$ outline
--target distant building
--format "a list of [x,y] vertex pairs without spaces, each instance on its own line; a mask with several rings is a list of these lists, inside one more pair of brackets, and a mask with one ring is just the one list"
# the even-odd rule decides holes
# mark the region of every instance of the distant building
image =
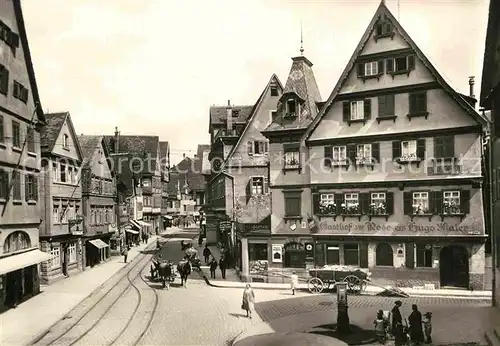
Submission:
[[168,215],[168,206],[169,202],[168,197],[168,183],[170,178],[169,174],[170,162],[170,149],[168,141],[160,141],[160,157],[161,191],[161,207],[162,225],[165,227],[171,223],[172,217]]

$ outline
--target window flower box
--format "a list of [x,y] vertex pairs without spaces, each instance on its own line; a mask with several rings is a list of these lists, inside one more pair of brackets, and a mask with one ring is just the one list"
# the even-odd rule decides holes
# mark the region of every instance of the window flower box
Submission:
[[415,154],[417,153],[411,153],[413,154],[402,155],[399,160],[401,162],[416,162],[420,161],[420,158]]
[[285,164],[284,168],[287,169],[298,169],[300,168],[300,164],[298,160],[295,159],[285,160]]
[[319,204],[319,210],[318,217],[321,218],[321,216],[328,217],[333,217],[335,221],[338,214],[337,211],[337,206],[335,202],[331,201],[320,201]]
[[453,201],[444,201],[442,207],[442,212],[440,215],[443,222],[444,218],[448,216],[456,216],[460,217],[461,222],[465,216],[465,213],[462,212],[459,204]]
[[344,222],[346,217],[358,217],[359,221],[361,219],[362,215],[360,210],[359,203],[351,203],[348,205],[345,203],[341,203],[341,207],[343,220]]
[[372,158],[370,157],[356,157],[356,165],[363,166],[372,166],[373,169],[374,164]]
[[413,222],[413,218],[416,217],[428,217],[430,222],[431,220],[433,215],[432,214],[429,210],[428,207],[423,207],[419,204],[415,204],[413,205],[412,206],[413,210],[413,214],[411,215],[411,219]]
[[388,216],[386,203],[380,202],[382,203],[371,203],[369,206],[369,216],[370,222],[372,217],[385,217],[387,221],[389,216],[389,214]]

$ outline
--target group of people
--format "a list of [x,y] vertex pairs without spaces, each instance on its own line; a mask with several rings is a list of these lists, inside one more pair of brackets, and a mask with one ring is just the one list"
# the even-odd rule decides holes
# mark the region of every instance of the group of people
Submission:
[[383,344],[387,341],[388,335],[393,335],[395,342],[395,346],[400,346],[405,345],[409,340],[414,345],[419,345],[424,342],[429,344],[432,343],[431,332],[432,334],[432,313],[428,312],[423,315],[418,309],[416,304],[412,304],[412,311],[408,318],[408,321],[404,320],[405,323],[403,325],[403,318],[399,308],[403,305],[401,301],[396,301],[394,306],[390,312],[385,312],[380,309],[377,313],[377,317],[374,321],[376,334],[379,341]]
[[205,245],[205,249],[204,247],[203,253],[205,264],[209,266],[211,279],[216,279],[216,273],[217,267],[219,267],[221,272],[222,279],[226,279],[226,271],[228,267],[227,258],[224,251],[221,254],[220,260],[218,262],[215,258],[208,247],[208,245]]

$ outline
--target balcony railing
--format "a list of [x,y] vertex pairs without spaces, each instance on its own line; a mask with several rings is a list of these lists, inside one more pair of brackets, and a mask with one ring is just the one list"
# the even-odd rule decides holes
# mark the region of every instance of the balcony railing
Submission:
[[241,133],[242,132],[235,129],[222,129],[218,131],[214,139],[214,142],[218,140],[220,138],[233,138],[237,139],[240,135]]

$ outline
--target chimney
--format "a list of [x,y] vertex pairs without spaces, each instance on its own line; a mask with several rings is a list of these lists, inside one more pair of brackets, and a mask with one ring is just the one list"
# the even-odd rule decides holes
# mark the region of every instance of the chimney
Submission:
[[227,130],[231,131],[233,128],[232,112],[232,108],[231,105],[230,100],[228,100],[228,104],[226,109],[227,111]]
[[475,78],[474,76],[470,76],[469,79],[469,95],[471,98],[475,98],[474,91]]
[[114,151],[115,153],[119,153],[119,138],[120,132],[118,131],[118,127],[115,127],[115,131],[114,138],[115,138],[114,145]]
[[185,154],[184,152],[183,154],[183,159],[184,159],[186,155]]

